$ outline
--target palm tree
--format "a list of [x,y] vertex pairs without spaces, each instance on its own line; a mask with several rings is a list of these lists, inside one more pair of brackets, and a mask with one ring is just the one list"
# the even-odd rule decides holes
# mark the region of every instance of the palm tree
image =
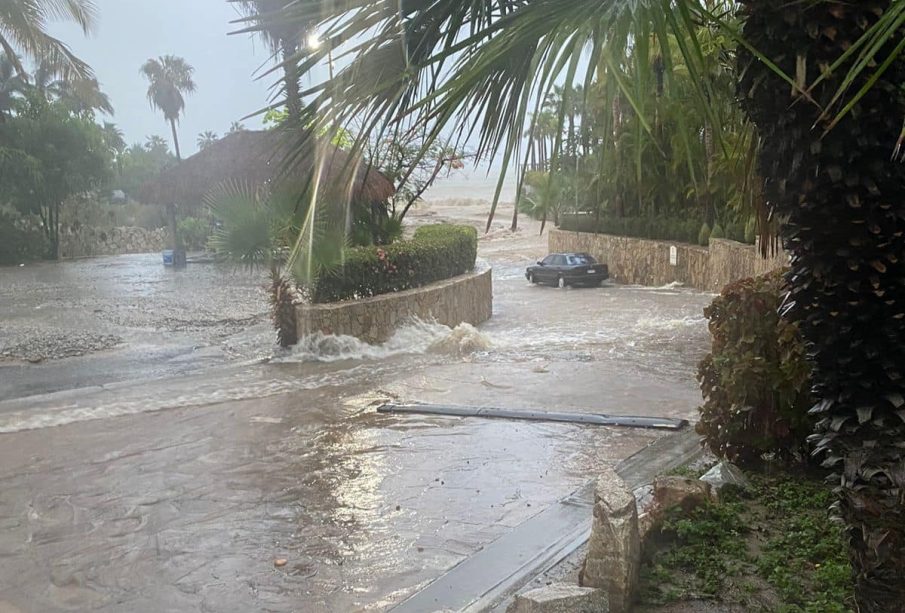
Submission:
[[111,116],[115,113],[109,96],[101,90],[98,81],[93,78],[80,78],[63,81],[58,98],[59,102],[75,114],[82,117],[93,117],[95,110]]
[[247,131],[246,127],[243,123],[239,122],[232,122],[229,130],[227,134],[233,134]]
[[15,64],[6,53],[0,53],[0,122],[4,121],[12,112],[15,106],[16,99],[21,97],[27,90],[28,84],[26,78],[16,72]]
[[197,145],[200,150],[203,150],[217,142],[219,139],[217,134],[211,131],[206,131],[199,134],[197,140]]
[[540,234],[543,234],[548,219],[552,214],[555,221],[558,217],[559,210],[562,204],[564,187],[562,178],[555,173],[534,171],[528,173],[524,176],[522,190],[519,196],[516,208],[533,218],[541,221]]
[[108,149],[114,156],[117,161],[127,148],[127,144],[125,140],[123,131],[117,125],[110,122],[104,122],[102,126],[102,135],[105,143]]
[[152,107],[162,111],[171,128],[177,160],[181,160],[181,155],[176,127],[177,122],[185,107],[184,95],[195,91],[196,85],[192,78],[195,69],[182,58],[171,55],[166,55],[156,59],[150,59],[141,67],[141,72],[149,82],[147,97]]
[[100,111],[108,115],[113,115],[114,111],[109,97],[100,88],[99,82],[93,77],[66,76],[60,77],[57,70],[50,62],[45,60],[40,63],[32,76],[32,88],[48,101],[58,101],[76,115],[84,117],[92,117],[95,111]]
[[164,157],[169,155],[169,146],[167,140],[158,135],[152,135],[147,137],[144,146],[145,150],[152,153],[157,153]]
[[251,22],[251,27],[259,33],[267,43],[275,57],[279,58],[283,71],[283,87],[286,98],[286,106],[289,119],[297,124],[301,119],[302,107],[299,83],[301,74],[298,68],[298,55],[308,35],[310,28],[305,25],[299,25],[299,21],[283,19],[282,12],[291,5],[298,4],[297,0],[238,0],[238,7],[246,14],[246,20]]
[[[627,81],[625,58],[644,58],[638,67],[650,72],[649,53],[658,47],[663,65],[654,72],[669,84],[675,62],[673,43],[699,39],[701,26],[729,34],[739,42],[739,91],[745,112],[756,125],[763,145],[758,153],[767,206],[785,221],[781,235],[792,257],[784,314],[799,322],[812,356],[816,383],[817,449],[839,473],[839,513],[845,522],[856,579],[858,607],[862,613],[905,612],[905,390],[905,175],[897,159],[905,142],[902,119],[905,114],[905,2],[898,0],[837,1],[733,0],[439,0],[430,3],[360,0],[336,4],[337,13],[324,19],[345,18],[336,41],[361,39],[356,58],[329,83],[320,84],[310,108],[323,110],[323,125],[363,116],[374,118],[377,129],[390,129],[399,121],[423,120],[437,137],[450,124],[479,134],[478,155],[499,152],[507,161],[517,152],[526,118],[561,79],[587,87],[603,74],[613,75],[620,84],[623,113],[632,112],[640,118],[638,132],[655,142],[656,124],[638,102],[640,78]],[[682,44],[678,51],[713,131],[714,147],[722,147],[718,116],[710,101],[708,67],[697,44]],[[307,15],[303,7],[289,6],[286,17]]]
[[74,22],[87,34],[93,29],[96,19],[96,9],[92,0],[4,0],[0,6],[0,48],[12,63],[16,73],[24,77],[26,71],[18,54],[34,62],[46,61],[64,77],[91,78],[91,69],[70,51],[66,44],[48,34],[47,26],[50,21],[62,19]]

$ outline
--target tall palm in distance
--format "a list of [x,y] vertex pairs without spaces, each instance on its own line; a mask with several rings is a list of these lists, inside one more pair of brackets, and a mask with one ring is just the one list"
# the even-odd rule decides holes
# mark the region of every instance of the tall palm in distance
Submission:
[[107,148],[111,154],[118,169],[122,171],[122,157],[128,147],[123,132],[116,124],[109,122],[104,122],[102,126],[102,137]]
[[50,35],[47,30],[48,23],[58,20],[71,21],[78,25],[86,35],[92,32],[96,21],[96,8],[93,0],[4,0],[0,5],[0,48],[12,62],[15,72],[23,76],[27,73],[21,58],[35,62],[46,61],[62,76],[68,78],[90,78],[92,74],[90,67],[83,61],[74,55],[66,44]]
[[196,90],[196,85],[193,79],[194,68],[186,62],[183,58],[171,55],[166,55],[156,59],[149,59],[141,68],[141,73],[149,83],[147,94],[148,99],[152,107],[161,111],[171,128],[177,160],[181,160],[181,156],[176,125],[185,108],[185,95],[192,93]]
[[[661,75],[669,88],[677,52],[694,86],[693,96],[707,113],[714,147],[723,147],[718,110],[711,103],[712,79],[699,44],[701,27],[731,34],[739,43],[740,68],[734,73],[744,110],[762,138],[758,164],[767,205],[784,223],[781,234],[792,259],[784,315],[800,323],[814,365],[817,450],[839,476],[838,511],[845,524],[855,576],[858,611],[865,613],[905,612],[905,377],[905,175],[897,158],[905,142],[901,119],[905,116],[905,3],[901,0],[811,1],[767,0],[440,0],[426,3],[391,0],[355,0],[335,4],[335,14],[323,16],[336,45],[359,40],[354,59],[331,82],[319,84],[309,108],[322,113],[321,127],[365,117],[378,130],[390,130],[401,121],[422,121],[435,139],[451,126],[476,135],[478,155],[502,157],[505,168],[518,152],[527,118],[540,110],[545,95],[563,80],[589,88],[602,74],[615,75],[622,91],[619,113],[639,115],[639,134],[655,135],[654,117],[643,116],[636,79]],[[635,81],[629,80],[623,59],[635,56]],[[306,7],[289,6],[286,18],[304,18]],[[305,147],[310,136],[302,134],[296,146]],[[650,62],[658,48],[661,68]]]
[[163,157],[170,156],[169,145],[166,139],[158,135],[152,135],[147,137],[143,146],[146,151],[157,154]]
[[0,53],[0,122],[3,122],[12,112],[16,104],[16,100],[22,97],[28,89],[28,82],[26,77],[16,72],[15,64],[6,53]]
[[216,143],[219,139],[217,134],[212,131],[208,130],[199,134],[196,143],[200,151],[207,148]]

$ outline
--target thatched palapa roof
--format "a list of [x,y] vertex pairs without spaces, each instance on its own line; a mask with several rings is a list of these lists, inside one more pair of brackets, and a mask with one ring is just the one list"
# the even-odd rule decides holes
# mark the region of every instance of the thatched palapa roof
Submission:
[[320,185],[324,188],[335,188],[351,196],[352,200],[364,204],[384,203],[394,194],[395,189],[391,181],[378,171],[361,162],[353,164],[348,153],[328,144],[318,146],[319,151],[304,155],[287,167],[285,161],[289,154],[284,133],[277,131],[240,131],[226,136],[190,157],[175,165],[163,170],[158,178],[145,184],[139,191],[138,198],[144,203],[163,204],[174,203],[189,207],[198,206],[212,189],[228,181],[237,181],[258,186],[272,186],[276,183],[295,184],[303,190],[311,180],[314,163],[320,165],[322,170]]

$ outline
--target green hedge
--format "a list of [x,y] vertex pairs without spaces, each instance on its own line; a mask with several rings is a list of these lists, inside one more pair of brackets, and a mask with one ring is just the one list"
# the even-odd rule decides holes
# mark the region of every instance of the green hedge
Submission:
[[[600,233],[637,238],[680,242],[700,245],[703,222],[696,218],[644,217],[623,217],[601,216],[598,220],[594,214],[564,214],[561,218],[560,229],[570,231]],[[725,238],[741,242],[746,242],[745,224],[732,223],[720,228]]]
[[334,271],[320,275],[311,286],[311,298],[316,304],[361,298],[410,289],[463,274],[473,270],[477,255],[477,232],[474,227],[441,224],[422,227],[417,230],[412,240],[400,241],[384,247],[367,246],[354,248],[346,251],[343,265]]
[[807,436],[812,432],[812,422],[808,412],[813,403],[811,396],[811,367],[807,358],[807,351],[795,325],[781,318],[779,312],[784,296],[783,274],[777,271],[752,279],[744,279],[728,285],[705,311],[712,337],[712,350],[699,365],[698,378],[705,401],[697,428],[707,446],[716,455],[742,464],[758,462],[767,453],[783,459],[807,458]]

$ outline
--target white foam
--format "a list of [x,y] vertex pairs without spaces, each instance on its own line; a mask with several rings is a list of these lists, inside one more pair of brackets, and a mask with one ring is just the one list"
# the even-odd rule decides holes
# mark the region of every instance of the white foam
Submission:
[[[159,383],[133,389],[117,389],[117,399],[110,398],[109,390],[75,401],[0,414],[0,434],[60,426],[80,422],[234,401],[265,398],[292,392],[348,383],[365,374],[374,372],[375,366],[355,365],[325,372],[321,368],[303,377],[284,379],[267,374],[266,368],[243,371],[227,379],[193,380],[191,385],[181,384],[176,392],[169,385],[161,392]],[[380,345],[370,345],[352,337],[317,334],[302,339],[289,355],[271,360],[275,362],[317,362],[328,363],[346,360],[382,360],[396,355],[432,353],[459,357],[489,348],[491,342],[470,324],[462,324],[453,329],[433,322],[416,321],[399,329],[389,341]]]
[[706,322],[706,319],[702,316],[689,316],[678,318],[648,317],[641,317],[637,322],[636,327],[640,329],[659,330],[670,330],[698,326]]
[[349,360],[379,360],[399,355],[433,353],[455,355],[460,356],[490,348],[490,341],[475,328],[466,322],[453,329],[439,323],[414,320],[413,322],[398,329],[386,343],[372,345],[351,336],[341,335],[327,335],[320,332],[303,337],[288,355],[276,357],[271,361],[280,363],[303,362],[324,362],[328,363]]

